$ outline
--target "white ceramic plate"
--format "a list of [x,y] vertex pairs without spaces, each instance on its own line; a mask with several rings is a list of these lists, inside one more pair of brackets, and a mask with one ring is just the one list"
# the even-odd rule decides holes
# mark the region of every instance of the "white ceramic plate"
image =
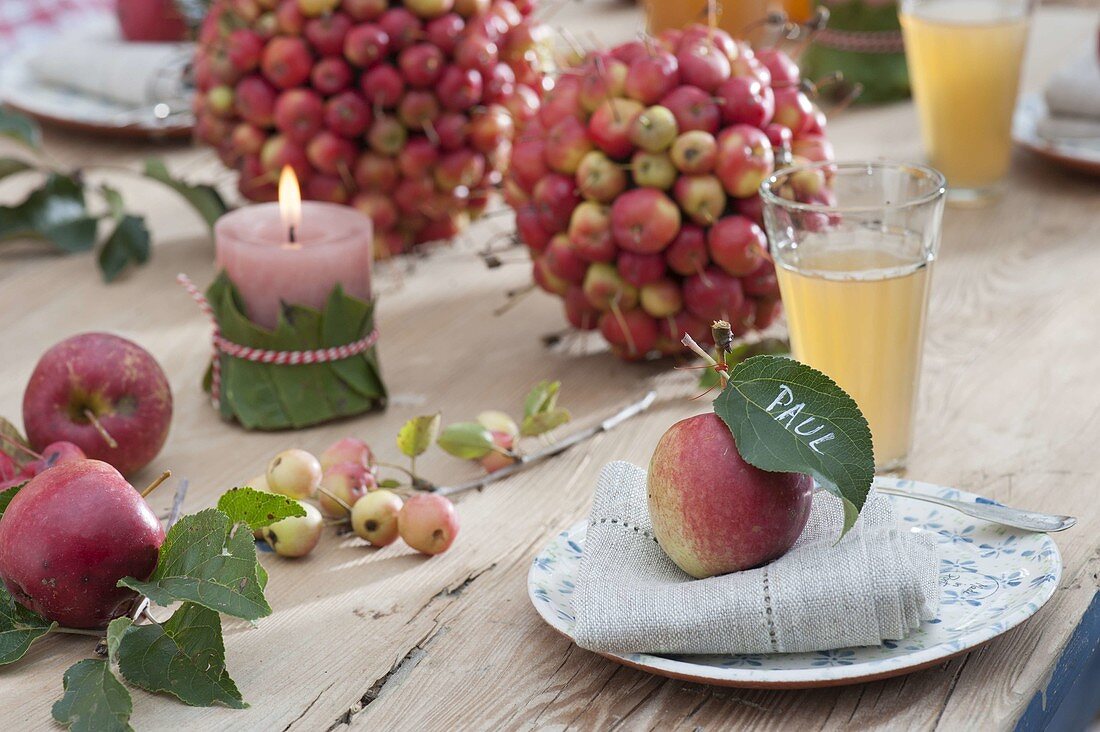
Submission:
[[[940,552],[941,613],[906,639],[877,646],[791,654],[696,656],[681,655],[607,654],[609,659],[656,674],[717,685],[768,688],[803,688],[858,683],[909,673],[941,662],[1004,633],[1035,613],[1052,596],[1061,575],[1062,561],[1054,541],[1048,535],[1025,532],[973,519],[950,509],[915,500],[891,497],[901,522],[912,531],[930,532],[938,539]],[[574,623],[572,596],[587,526],[584,521],[561,533],[535,557],[528,578],[529,597],[544,621],[570,638]],[[876,484],[900,488],[910,492],[976,502],[989,501],[964,491],[906,480],[876,477]]]
[[[40,121],[87,133],[126,138],[172,138],[189,136],[194,123],[194,116],[190,113],[188,104],[178,99],[172,103],[189,110],[159,120],[154,114],[153,107],[135,109],[72,90],[38,82],[30,70],[28,61],[34,51],[33,47],[5,56],[0,64],[0,99],[6,106]],[[93,16],[88,22],[86,32],[92,33],[108,23],[114,23],[113,18]]]
[[1052,141],[1041,137],[1039,129],[1040,123],[1049,113],[1045,102],[1040,94],[1033,93],[1022,96],[1018,103],[1013,122],[1013,138],[1016,144],[1042,157],[1069,168],[1100,176],[1100,140],[1064,140]]

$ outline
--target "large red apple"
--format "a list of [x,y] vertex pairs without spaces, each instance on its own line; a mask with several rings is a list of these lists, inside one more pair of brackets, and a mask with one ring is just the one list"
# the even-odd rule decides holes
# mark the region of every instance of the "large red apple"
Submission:
[[176,5],[175,0],[117,0],[117,14],[123,37],[129,41],[183,41],[187,35],[187,28],[185,20]]
[[[44,354],[34,369],[24,395],[23,417],[29,443],[38,451],[53,442],[68,441],[80,447],[88,457],[105,461],[126,475],[132,474],[149,463],[160,451],[167,437],[172,411],[172,396],[167,379],[153,356],[135,343],[117,336],[101,333],[87,333],[71,337],[54,346]],[[112,447],[95,422],[117,442],[117,447]]]
[[807,523],[812,501],[812,479],[804,474],[763,471],[746,462],[739,453],[731,431],[715,413],[705,413],[675,423],[660,439],[649,466],[647,491],[649,512],[657,542],[673,561],[688,574],[700,578],[753,568],[780,557],[793,545]]
[[48,619],[72,628],[101,628],[126,611],[137,594],[116,584],[127,575],[144,580],[156,569],[159,549],[166,536],[160,522],[140,494],[111,466],[98,460],[82,460],[51,467],[28,482],[13,498],[0,521],[0,575],[12,596],[21,604]]

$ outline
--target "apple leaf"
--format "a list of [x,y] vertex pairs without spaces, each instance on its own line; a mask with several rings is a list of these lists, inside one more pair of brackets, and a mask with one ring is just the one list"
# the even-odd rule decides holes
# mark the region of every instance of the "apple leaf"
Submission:
[[[0,417],[0,453],[4,453],[13,459],[17,464],[21,464],[28,459],[29,443],[16,426],[7,419]],[[21,449],[15,445],[21,446],[27,450]]]
[[541,381],[533,387],[525,398],[524,407],[524,418],[538,414],[552,411],[556,408],[556,404],[561,385],[560,381]]
[[0,136],[5,136],[15,140],[28,147],[35,150],[39,149],[41,145],[41,131],[37,124],[26,116],[0,108]]
[[227,515],[232,523],[246,524],[253,531],[268,526],[285,518],[305,516],[306,512],[298,502],[284,495],[254,490],[249,487],[235,487],[223,494],[219,499],[217,509]]
[[741,456],[755,467],[770,471],[786,471],[810,474],[824,489],[842,499],[845,513],[841,536],[851,528],[863,506],[874,476],[874,458],[870,430],[855,401],[824,373],[786,357],[761,355],[751,358],[737,365],[730,371],[728,384],[714,402],[714,411],[730,428]]
[[3,515],[11,501],[19,491],[26,483],[26,480],[24,482],[7,488],[0,492],[0,519]]
[[493,434],[479,422],[464,422],[450,425],[441,432],[436,443],[446,452],[458,458],[475,460],[485,456],[494,450]]
[[8,176],[35,169],[32,165],[20,159],[8,157],[0,158],[0,180]]
[[408,457],[414,458],[424,453],[437,438],[440,431],[441,415],[437,414],[414,417],[405,423],[399,431],[396,439],[399,450]]
[[125,214],[121,219],[100,250],[98,257],[99,267],[106,282],[113,282],[130,264],[141,265],[148,261],[150,253],[150,235],[143,217]]
[[545,411],[530,415],[524,417],[521,427],[521,434],[525,436],[535,436],[543,434],[569,422],[571,418],[570,412],[562,408],[554,408],[549,411]]
[[206,707],[218,704],[239,709],[248,707],[225,667],[225,653],[219,612],[185,601],[164,624],[153,623],[127,626],[118,645],[118,660],[120,672],[129,683],[154,693],[167,692],[189,705]]
[[83,188],[75,177],[52,172],[43,185],[29,194],[22,202],[14,206],[0,206],[0,241],[27,238],[47,240],[60,249],[70,253],[89,250],[94,247],[98,220],[89,215],[86,207]]
[[24,656],[33,642],[49,633],[57,624],[47,620],[16,602],[8,592],[2,583],[0,583],[0,665],[11,664]]
[[[220,356],[222,385],[219,409],[225,419],[235,419],[248,429],[296,429],[366,412],[385,405],[387,395],[381,376],[376,350],[372,348],[361,355],[327,363],[288,365],[264,364]],[[374,329],[374,305],[346,295],[340,287],[335,287],[323,311],[297,306],[287,306],[274,331],[261,328],[248,319],[235,287],[223,271],[206,292],[223,336],[234,343],[270,350],[310,350],[348,344],[364,337]],[[203,387],[210,390],[208,378]]]
[[146,582],[129,577],[120,580],[119,585],[131,588],[159,605],[168,606],[177,601],[190,601],[215,611],[247,620],[255,620],[271,613],[256,571],[257,561],[252,535],[232,522],[226,514],[216,509],[207,509],[196,514],[185,516],[170,529],[161,550],[157,568]]
[[214,187],[203,184],[191,184],[173,177],[169,172],[163,161],[156,159],[145,160],[144,175],[157,181],[173,189],[189,203],[202,217],[209,227],[213,228],[214,222],[230,209]]
[[63,678],[64,695],[52,706],[52,715],[55,720],[75,732],[128,732],[132,730],[128,722],[132,712],[132,701],[129,691],[112,673],[108,659],[86,659],[75,664],[66,671]]

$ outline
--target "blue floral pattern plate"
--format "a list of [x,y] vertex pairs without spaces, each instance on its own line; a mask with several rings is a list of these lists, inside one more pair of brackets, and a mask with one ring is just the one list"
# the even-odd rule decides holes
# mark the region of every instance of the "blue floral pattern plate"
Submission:
[[[610,659],[660,675],[725,686],[795,688],[857,683],[909,673],[941,662],[1008,631],[1032,615],[1051,597],[1061,577],[1062,561],[1054,541],[1046,534],[1029,533],[981,521],[933,504],[892,496],[899,519],[911,531],[932,533],[939,543],[941,598],[940,614],[902,641],[888,641],[879,646],[790,654],[694,656],[690,655],[608,654]],[[542,619],[570,638],[574,622],[572,598],[586,530],[584,521],[561,533],[535,557],[528,576],[528,595]],[[916,493],[979,503],[990,500],[960,490],[907,480],[879,477],[875,483]]]

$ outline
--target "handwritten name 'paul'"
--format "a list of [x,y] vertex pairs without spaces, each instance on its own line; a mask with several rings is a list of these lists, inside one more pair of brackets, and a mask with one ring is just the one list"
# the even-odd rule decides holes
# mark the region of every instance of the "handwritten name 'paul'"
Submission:
[[[803,419],[796,425],[794,424],[807,404],[803,402],[795,404],[794,394],[790,387],[783,383],[778,394],[768,407],[766,411],[770,414],[776,409],[787,408],[777,414],[772,414],[773,418],[800,437],[812,437],[824,429],[826,425],[815,417],[811,416]],[[811,450],[819,454],[824,454],[818,446],[835,438],[835,433],[829,432],[812,440],[808,444]]]

